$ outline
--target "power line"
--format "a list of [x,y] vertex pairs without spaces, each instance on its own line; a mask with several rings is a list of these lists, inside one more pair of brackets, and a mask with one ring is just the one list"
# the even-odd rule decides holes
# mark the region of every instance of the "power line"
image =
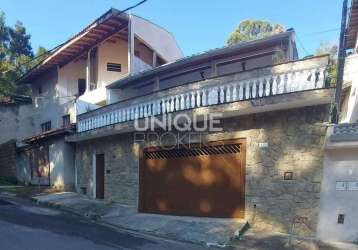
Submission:
[[306,54],[306,56],[310,54],[304,46],[297,34],[296,33],[297,40],[299,44]]

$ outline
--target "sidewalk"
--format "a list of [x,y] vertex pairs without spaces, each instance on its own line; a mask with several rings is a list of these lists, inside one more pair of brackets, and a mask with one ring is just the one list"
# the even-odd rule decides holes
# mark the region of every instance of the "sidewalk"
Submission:
[[221,244],[229,242],[231,237],[233,237],[236,230],[240,229],[246,222],[242,220],[186,217],[138,213],[135,207],[120,205],[116,203],[109,204],[102,201],[89,199],[77,193],[64,192],[62,193],[39,195],[32,198],[36,203],[55,207],[65,211],[88,217],[97,221],[121,228],[178,240],[202,244],[219,243]]
[[246,221],[229,219],[198,218],[194,217],[185,217],[149,214],[138,213],[135,207],[126,206],[115,203],[108,204],[102,201],[89,199],[77,193],[63,192],[65,193],[59,193],[39,195],[31,198],[39,204],[55,207],[65,211],[88,217],[102,223],[123,229],[184,241],[216,247],[225,247],[228,249],[249,250],[358,250],[358,245],[342,243],[329,244],[310,239],[291,238],[291,244],[289,244],[289,235],[275,232],[270,232],[256,231],[251,229],[239,240],[232,240],[235,231],[242,228]]

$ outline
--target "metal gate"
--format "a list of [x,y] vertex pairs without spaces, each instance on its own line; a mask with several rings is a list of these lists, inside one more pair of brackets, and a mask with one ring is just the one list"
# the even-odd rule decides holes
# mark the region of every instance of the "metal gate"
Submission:
[[179,148],[167,150],[160,148],[148,148],[143,150],[141,158],[140,169],[140,199],[139,210],[142,212],[166,214],[213,217],[240,218],[244,218],[245,202],[245,140],[236,140],[234,141],[223,141],[210,143],[204,146],[200,145],[186,145]]

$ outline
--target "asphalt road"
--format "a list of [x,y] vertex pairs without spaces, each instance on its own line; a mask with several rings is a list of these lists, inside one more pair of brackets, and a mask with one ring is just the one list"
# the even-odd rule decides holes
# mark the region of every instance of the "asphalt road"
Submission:
[[179,249],[207,249],[207,248],[185,243],[124,231],[118,230],[105,226],[94,223],[89,220],[55,210],[37,206],[29,202],[4,198],[0,196],[0,249],[3,250],[97,250],[128,249],[151,249],[155,250],[168,249],[174,250]]

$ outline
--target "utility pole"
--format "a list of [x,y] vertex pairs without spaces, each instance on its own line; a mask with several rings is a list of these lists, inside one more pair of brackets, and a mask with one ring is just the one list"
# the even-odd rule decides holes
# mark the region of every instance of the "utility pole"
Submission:
[[341,101],[341,97],[343,81],[344,68],[346,53],[346,30],[347,14],[348,10],[347,5],[348,0],[344,0],[343,2],[342,13],[341,25],[340,34],[339,49],[338,53],[337,72],[336,88],[335,95],[335,101],[333,109],[332,118],[332,123],[333,123],[337,124],[339,120],[340,105]]

